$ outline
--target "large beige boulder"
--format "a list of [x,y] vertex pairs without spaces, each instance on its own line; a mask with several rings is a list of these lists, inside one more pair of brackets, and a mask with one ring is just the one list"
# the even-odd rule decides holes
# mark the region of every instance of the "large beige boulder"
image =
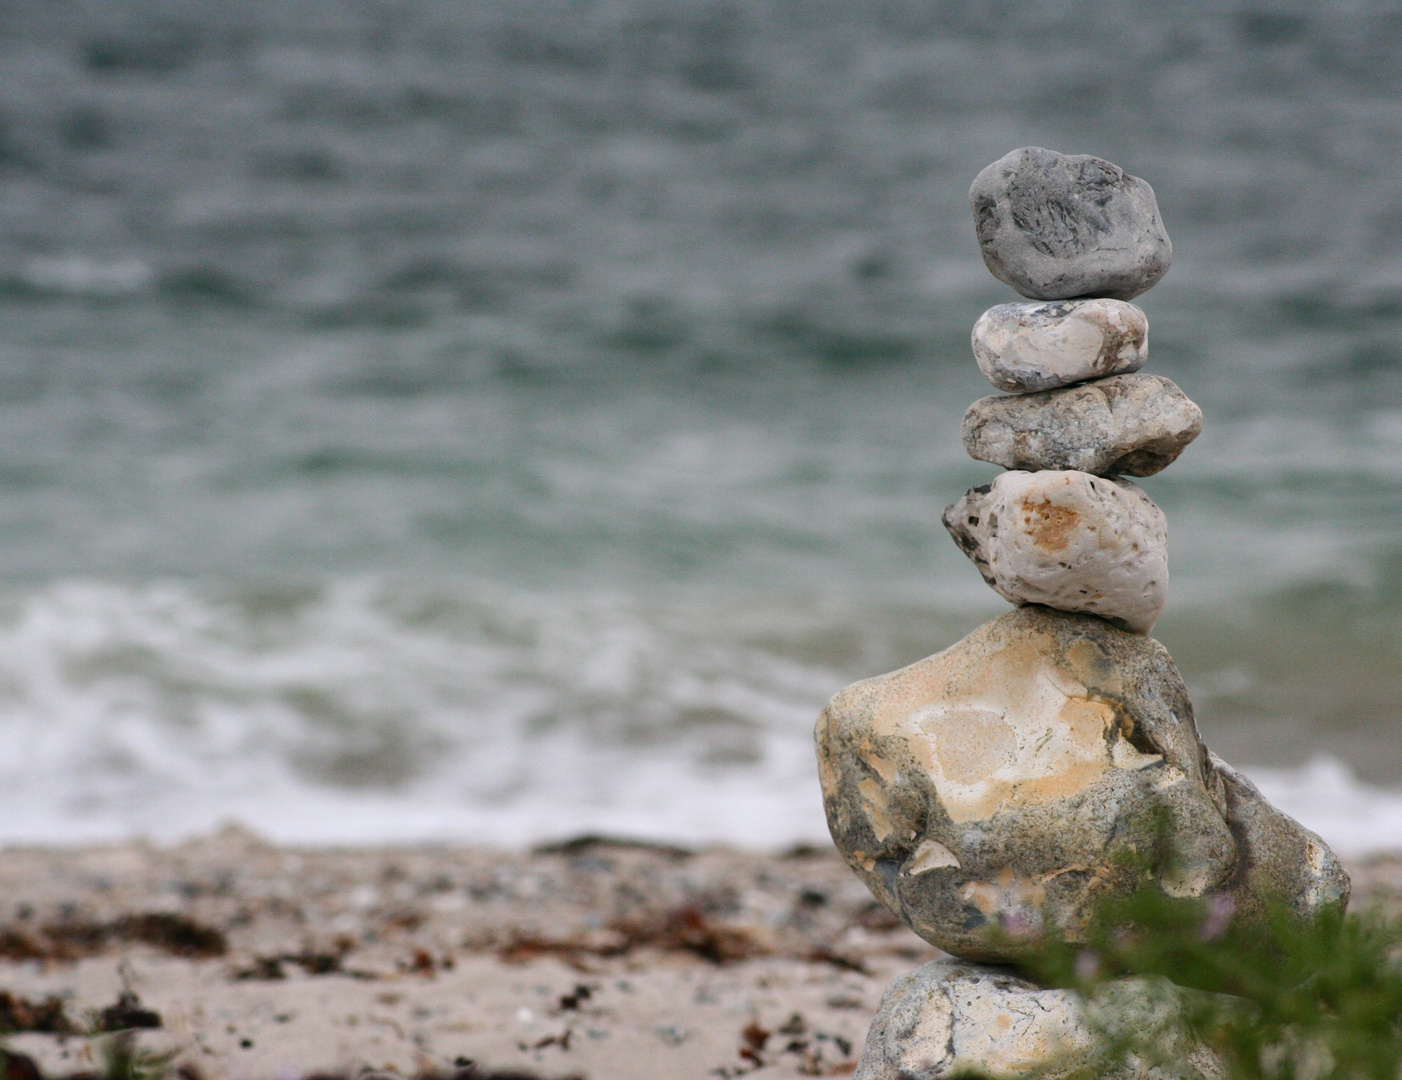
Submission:
[[975,487],[944,511],[943,521],[952,536],[994,590],[1015,604],[1043,604],[1060,610],[1095,613],[1130,631],[1147,634],[1166,603],[1168,582],[1166,518],[1138,486],[1117,477],[1101,477],[1075,470],[1013,471],[1003,473],[990,485]]
[[1323,841],[1268,805],[1248,782],[1206,752],[1198,737],[1188,695],[1170,656],[1156,641],[1119,630],[1097,617],[1030,606],[996,617],[940,654],[839,691],[819,716],[815,736],[827,819],[836,847],[873,893],[921,937],[956,956],[992,962],[1014,962],[1046,934],[1077,942],[1100,897],[1127,894],[1149,881],[1176,898],[1226,893],[1240,918],[1254,918],[1267,894],[1279,895],[1301,917],[1346,901],[1348,879]]

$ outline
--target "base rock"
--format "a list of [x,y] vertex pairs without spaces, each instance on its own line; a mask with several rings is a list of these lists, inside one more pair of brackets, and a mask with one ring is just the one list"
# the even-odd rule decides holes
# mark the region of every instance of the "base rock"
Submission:
[[1248,781],[1205,750],[1198,736],[1187,691],[1166,649],[1151,639],[1118,630],[1097,617],[1025,607],[995,618],[949,648],[898,671],[854,684],[835,695],[818,719],[815,735],[827,820],[837,849],[876,897],[923,939],[965,959],[1007,964],[1032,954],[1044,936],[1078,943],[1101,898],[1128,895],[1149,882],[1174,898],[1224,894],[1239,920],[1259,918],[1267,897],[1278,897],[1301,920],[1346,904],[1349,879],[1322,840],[1268,804]]
[[[1193,1041],[1176,1022],[1186,992],[1158,980],[1126,979],[1111,985],[1091,1003],[1069,989],[1044,989],[1006,969],[959,961],[935,960],[897,978],[887,990],[869,1031],[853,1080],[933,1080],[961,1075],[1006,1076],[1036,1075],[1047,1080],[1060,1080],[1075,1073],[1138,1080],[1206,1080],[1224,1075],[1222,1063],[1209,1048]],[[1172,1063],[1172,1070],[1159,1068],[1138,1057],[1091,1072],[1098,1056],[1108,1058],[1107,1041],[1132,1035],[1152,1059]]]

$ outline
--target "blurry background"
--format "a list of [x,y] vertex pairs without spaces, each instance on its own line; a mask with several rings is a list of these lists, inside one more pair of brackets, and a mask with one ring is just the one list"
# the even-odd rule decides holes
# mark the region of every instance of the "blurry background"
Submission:
[[1402,502],[1402,12],[1384,0],[1020,3],[1015,0],[142,0],[8,0],[0,20],[0,840],[183,835],[235,817],[280,840],[456,839],[516,843],[592,830],[765,845],[825,836],[808,735],[817,709],[841,684],[922,658],[1005,608],[943,533],[941,508],[994,470],[963,455],[957,423],[969,401],[991,392],[971,360],[968,331],[984,307],[1016,298],[982,268],[965,197],[979,168],[1024,143],[1105,156],[1152,182],[1176,249],[1173,271],[1147,296],[1152,370],[1172,377],[1206,410],[1206,432],[1168,472],[1143,483],[1170,518],[1173,589],[1158,635],[1184,667],[1207,741],[1346,851],[1402,841]]

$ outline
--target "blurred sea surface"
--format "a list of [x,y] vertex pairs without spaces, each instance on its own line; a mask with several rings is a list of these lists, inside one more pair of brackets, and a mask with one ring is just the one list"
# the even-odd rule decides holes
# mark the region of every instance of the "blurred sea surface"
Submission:
[[1206,411],[1206,432],[1168,472],[1142,482],[1170,519],[1173,589],[1157,634],[1181,663],[1208,743],[1258,778],[1269,795],[1350,853],[1402,843],[1402,53],[1402,12],[1391,2],[1001,2],[970,0],[298,0],[10,1],[0,11],[0,841],[179,836],[236,817],[282,841],[334,842],[432,838],[521,843],[591,831],[772,846],[825,835],[808,737],[816,711],[839,686],[934,653],[1005,607],[943,533],[941,508],[994,471],[963,454],[957,424],[967,403],[990,392],[971,360],[968,330],[985,307],[1015,298],[981,266],[965,194],[980,167],[1024,143],[1105,156],[1152,182],[1176,249],[1172,272],[1139,302],[1151,319],[1151,370],[1173,377]]

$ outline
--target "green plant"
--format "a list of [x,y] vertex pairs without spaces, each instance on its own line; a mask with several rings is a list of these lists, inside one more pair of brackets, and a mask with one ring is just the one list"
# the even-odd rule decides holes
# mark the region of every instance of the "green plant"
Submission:
[[171,1072],[171,1064],[177,1052],[173,1051],[159,1053],[139,1047],[132,1031],[122,1031],[109,1036],[102,1040],[99,1050],[102,1061],[101,1080],[167,1080]]
[[[1304,922],[1277,903],[1268,904],[1263,917],[1236,920],[1226,897],[1181,901],[1148,886],[1132,896],[1107,901],[1097,910],[1084,943],[1048,943],[1024,966],[1043,984],[1074,988],[1087,999],[1092,1020],[1104,1030],[1110,1062],[1096,1062],[1094,1075],[1105,1075],[1134,1057],[1173,1072],[1182,1062],[1173,1060],[1185,1041],[1166,1038],[1170,1026],[1216,1052],[1232,1080],[1397,1080],[1402,1073],[1402,921],[1374,909],[1357,914],[1330,913]],[[1148,976],[1126,995],[1123,976]]]

